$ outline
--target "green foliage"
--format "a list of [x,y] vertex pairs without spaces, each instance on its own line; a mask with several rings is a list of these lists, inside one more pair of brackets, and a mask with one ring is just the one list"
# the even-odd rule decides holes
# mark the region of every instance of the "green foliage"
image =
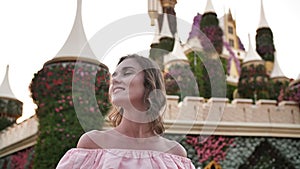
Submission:
[[252,65],[242,67],[241,73],[238,84],[238,92],[240,96],[240,97],[253,99],[255,101],[261,99],[268,99],[270,98],[268,90],[268,88],[269,82],[268,84],[269,79],[268,75],[265,72],[265,68],[263,64],[258,65],[250,64]]
[[191,53],[187,54],[187,57],[190,63],[190,66],[196,80],[198,87],[199,95],[203,97],[207,97],[209,96],[209,92],[208,94],[206,88],[205,90],[206,83],[208,83],[209,82],[203,80],[204,78],[205,68],[201,60],[203,59],[200,59],[204,57],[202,53],[198,52],[189,52]]
[[0,120],[0,130],[2,130],[8,127],[9,126],[10,126],[15,122],[13,122],[9,120],[5,117],[1,117]]
[[202,15],[202,18],[200,24],[200,29],[208,26],[219,26],[219,21],[217,17],[216,13],[206,13]]
[[[205,13],[202,17],[201,21],[200,22],[200,29],[206,36],[209,39],[210,43],[202,39],[201,44],[206,52],[209,53],[218,52],[216,53],[221,54],[223,49],[223,32],[219,25],[219,21],[216,14],[214,13]],[[212,44],[213,46],[213,48],[209,45]]]
[[151,47],[149,57],[150,58],[156,62],[163,71],[163,57],[167,54],[173,50],[175,40],[174,38],[166,37],[162,37],[161,39],[160,37],[159,43],[155,44],[151,44]]
[[294,102],[298,103],[298,104],[300,108],[300,85],[299,81],[290,86],[286,89],[283,95],[284,95],[284,100],[296,101]]
[[194,74],[196,81],[198,85],[199,93],[200,96],[205,98],[216,97],[226,97],[226,79],[224,71],[225,67],[225,66],[220,64],[220,61],[217,57],[216,59],[207,57],[203,53],[199,52],[192,52],[187,55],[187,56],[190,63],[191,69]]
[[[35,148],[34,168],[55,168],[55,167],[60,159],[68,149],[76,147],[76,143],[81,135],[85,132],[81,127],[79,122],[76,116],[74,109],[62,109],[60,113],[53,111],[55,109],[55,105],[51,106],[48,106],[43,110],[38,109],[37,114],[44,114],[44,117],[39,117],[39,133],[38,142]],[[55,100],[48,99],[49,102],[55,102]]]
[[275,49],[273,39],[273,34],[270,28],[261,28],[257,30],[256,39],[256,50],[261,57],[266,61],[270,61],[274,62],[274,57]]
[[271,100],[275,100],[279,101],[280,92],[283,91],[285,91],[287,88],[289,84],[289,81],[275,81],[271,79],[269,82],[269,90],[270,98]]
[[228,98],[231,102],[234,98],[233,97],[234,91],[238,88],[236,86],[229,84],[227,84],[226,98]]
[[34,168],[55,168],[60,159],[68,149],[75,147],[80,136],[86,131],[94,129],[100,129],[102,125],[103,119],[110,106],[108,99],[109,75],[107,68],[105,67],[90,63],[82,62],[71,62],[56,63],[44,66],[34,77],[30,86],[32,97],[38,108],[36,111],[39,121],[39,135],[35,149]]
[[191,70],[189,65],[179,64],[174,64],[173,66],[172,64],[164,75],[165,82],[167,94],[170,95],[178,95],[180,99],[180,102],[186,96],[199,96],[196,80],[192,71]]
[[220,58],[223,68],[225,74],[228,74],[227,68],[227,64],[229,64],[228,61],[229,60],[223,57],[220,57]]
[[241,169],[247,169],[251,168],[252,169],[271,168],[282,168],[295,169],[294,165],[275,147],[270,144],[266,139],[265,141],[261,142],[260,145],[256,147],[254,152],[249,156],[247,160],[244,164],[239,167]]
[[8,116],[17,118],[21,116],[22,114],[22,109],[23,103],[17,100],[15,100],[7,98],[0,98],[0,110],[1,114],[6,114]]
[[0,130],[1,130],[15,123],[17,118],[19,118],[22,114],[22,109],[23,103],[18,100],[15,100],[7,98],[0,98]]

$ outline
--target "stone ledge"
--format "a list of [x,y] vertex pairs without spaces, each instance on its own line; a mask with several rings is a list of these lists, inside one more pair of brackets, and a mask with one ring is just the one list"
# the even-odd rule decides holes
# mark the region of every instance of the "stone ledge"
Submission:
[[188,121],[176,121],[176,123],[173,121],[165,121],[165,127],[167,128],[166,133],[175,134],[194,134],[213,135],[236,136],[251,136],[274,137],[283,137],[300,138],[300,125],[279,124],[265,123],[243,123],[221,122],[217,123],[213,122],[198,122],[192,123]]
[[[253,123],[219,122],[205,122],[181,120],[173,121],[175,120],[165,120],[164,125],[166,129],[166,134],[192,134],[213,135],[236,136],[251,136],[274,137],[281,137],[300,138],[300,125],[292,124],[284,124],[262,123]],[[107,121],[103,127],[103,130],[107,130],[113,128]]]
[[32,146],[36,144],[36,142],[38,135],[38,120],[36,116],[34,116],[18,124],[16,124],[1,131],[0,134],[0,157],[2,157],[13,153]]

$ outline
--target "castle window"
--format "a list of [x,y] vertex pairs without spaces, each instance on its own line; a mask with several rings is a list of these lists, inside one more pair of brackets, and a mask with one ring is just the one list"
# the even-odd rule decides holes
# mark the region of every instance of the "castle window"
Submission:
[[229,45],[232,47],[234,47],[234,40],[233,39],[229,39]]
[[233,34],[233,27],[232,26],[228,26],[228,32],[229,34]]

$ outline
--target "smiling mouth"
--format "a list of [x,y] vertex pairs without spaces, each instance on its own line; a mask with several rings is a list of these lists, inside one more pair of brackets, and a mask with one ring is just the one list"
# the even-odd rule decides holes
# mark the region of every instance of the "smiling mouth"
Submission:
[[117,87],[113,89],[113,93],[117,93],[121,91],[124,91],[126,89],[119,87]]

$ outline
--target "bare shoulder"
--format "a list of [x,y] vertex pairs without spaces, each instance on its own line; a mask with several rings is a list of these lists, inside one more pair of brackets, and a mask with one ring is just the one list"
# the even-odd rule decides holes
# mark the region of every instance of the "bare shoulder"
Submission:
[[168,148],[167,154],[168,153],[184,157],[187,157],[187,153],[185,149],[181,144],[176,141],[167,139],[168,138],[163,138],[165,143]]
[[174,154],[180,156],[187,157],[187,153],[185,149],[182,145],[175,141],[173,141],[174,147],[171,149],[170,149],[169,153]]
[[97,137],[101,136],[101,131],[93,130],[88,132],[87,132],[82,135],[79,140],[77,144],[77,148],[81,148],[94,149],[101,148],[97,142]]

